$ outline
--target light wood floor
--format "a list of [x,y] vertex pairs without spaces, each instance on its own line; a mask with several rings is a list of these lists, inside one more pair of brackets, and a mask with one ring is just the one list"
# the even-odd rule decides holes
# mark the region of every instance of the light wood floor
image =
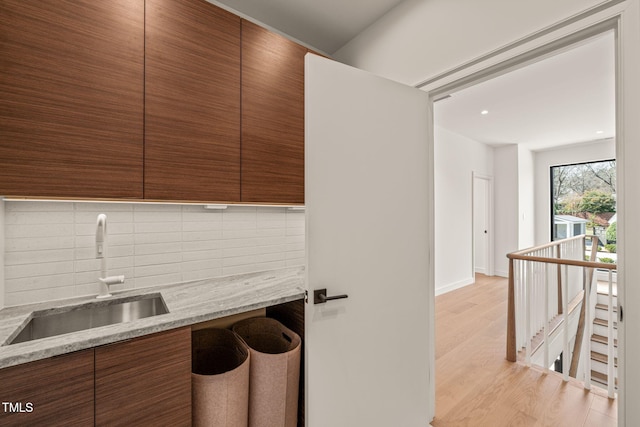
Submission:
[[505,361],[507,279],[477,275],[476,284],[436,297],[436,414],[432,427],[455,426],[541,426],[558,427],[585,426],[602,427],[617,426],[617,401],[608,399],[604,391],[587,392],[578,382],[563,382],[561,376],[553,373],[545,375],[541,370]]

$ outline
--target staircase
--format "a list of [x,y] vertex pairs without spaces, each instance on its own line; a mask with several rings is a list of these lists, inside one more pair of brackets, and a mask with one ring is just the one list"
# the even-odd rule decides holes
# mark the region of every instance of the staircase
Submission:
[[[617,307],[617,264],[600,262],[597,257],[598,240],[596,236],[581,235],[509,253],[509,288],[507,310],[507,334],[506,359],[514,363],[520,358],[528,365],[538,365],[547,370],[551,361],[559,354],[567,355],[568,363],[563,365],[563,379],[575,378],[584,381],[585,388],[597,387],[605,389],[608,397],[614,400],[616,396],[618,355],[617,348],[617,318],[620,311]],[[586,255],[587,239],[591,244],[590,254]],[[578,303],[575,310],[570,309],[577,297]]]
[[608,337],[608,296],[606,292],[602,292],[598,289],[595,318],[593,324],[593,333],[591,337],[591,384],[601,387],[607,388],[608,384],[607,370],[609,361],[607,356],[608,350],[607,350],[609,339],[614,339],[614,367],[615,385],[617,389],[617,366],[618,362],[617,355],[617,323],[615,320],[617,317],[617,298],[614,292],[613,300],[614,304],[613,310],[614,312],[613,338]]

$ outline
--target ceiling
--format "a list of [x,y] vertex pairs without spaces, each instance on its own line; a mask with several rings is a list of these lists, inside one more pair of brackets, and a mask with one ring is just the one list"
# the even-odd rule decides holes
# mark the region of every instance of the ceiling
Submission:
[[332,54],[365,29],[380,18],[403,0],[255,0],[213,0],[212,2],[227,6],[234,10],[251,17],[304,43],[327,54]]
[[[450,98],[435,102],[435,124],[450,131],[489,145],[522,144],[535,151],[557,146],[615,137],[615,75],[614,36],[611,32],[596,37],[573,48],[519,69],[451,94]],[[483,109],[489,113],[482,115]]]
[[[610,32],[542,60],[451,94],[451,97],[437,102],[435,108],[435,123],[450,131],[489,145],[523,144],[535,151],[557,146],[615,137],[615,83],[614,34]],[[327,54],[332,54],[403,0],[209,0],[250,17]],[[479,113],[484,110],[489,111],[485,116]]]

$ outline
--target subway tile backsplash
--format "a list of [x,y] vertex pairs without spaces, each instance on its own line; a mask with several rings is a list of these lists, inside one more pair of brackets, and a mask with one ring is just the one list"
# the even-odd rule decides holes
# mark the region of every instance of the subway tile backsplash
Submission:
[[97,215],[104,212],[107,216],[108,248],[108,275],[125,275],[126,280],[123,285],[111,286],[112,290],[131,289],[178,282],[295,266],[304,265],[304,212],[280,207],[229,206],[226,210],[207,210],[201,205],[189,205],[75,202],[4,201],[5,225],[5,306],[9,306],[99,293],[97,279],[100,273],[100,260],[95,258],[95,236]]

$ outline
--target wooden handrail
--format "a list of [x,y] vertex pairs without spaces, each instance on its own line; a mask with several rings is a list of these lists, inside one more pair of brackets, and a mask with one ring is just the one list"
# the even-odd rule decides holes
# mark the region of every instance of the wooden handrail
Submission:
[[557,246],[570,241],[577,240],[588,237],[591,238],[597,236],[587,235],[582,235],[576,236],[560,240],[552,241],[548,243],[524,249],[507,254],[506,256],[510,258],[511,255],[520,255],[536,251],[550,247]]
[[[561,240],[513,252],[506,255],[509,260],[508,305],[506,359],[513,362],[517,360],[516,326],[515,287],[515,274],[514,260],[521,260],[535,262],[583,267],[587,268],[592,271],[598,269],[617,270],[617,264],[591,261],[565,259],[553,257],[553,258],[535,255],[526,255],[528,254],[552,247],[557,246],[576,240],[590,238],[594,240],[592,245],[598,245],[598,241],[597,236],[585,235],[581,235],[570,238]],[[592,255],[597,249],[592,247]],[[560,285],[560,279],[557,284]]]
[[575,260],[552,258],[536,256],[517,255],[509,254],[506,256],[510,259],[516,259],[537,262],[556,264],[563,265],[578,266],[583,267],[600,269],[617,270],[617,265],[618,264],[587,261]]
[[591,244],[598,245],[598,237],[594,235],[586,235],[585,234],[561,240],[554,241],[541,245],[532,247],[507,254],[507,258],[512,259],[517,259],[537,262],[541,262],[564,265],[580,266],[584,267],[617,270],[617,264],[611,263],[605,263],[593,261],[573,260],[558,258],[553,258],[527,255],[527,254],[551,247],[558,246],[571,241],[576,240],[590,238],[596,241]]

